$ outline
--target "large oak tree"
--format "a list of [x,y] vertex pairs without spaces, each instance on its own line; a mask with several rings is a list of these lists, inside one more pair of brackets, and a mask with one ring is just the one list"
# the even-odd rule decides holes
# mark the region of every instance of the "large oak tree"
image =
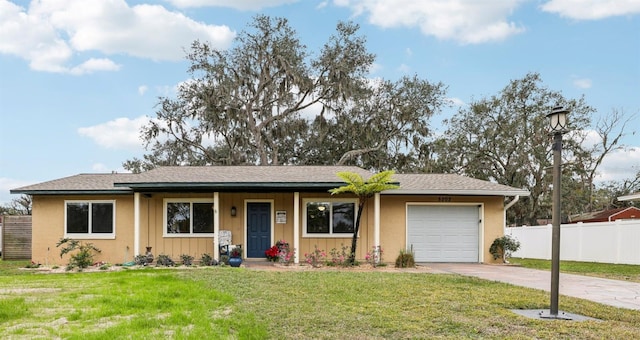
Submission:
[[374,170],[395,169],[415,169],[430,138],[429,120],[445,103],[445,86],[414,77],[404,77],[396,81],[366,78],[375,56],[367,51],[365,38],[358,35],[358,26],[351,23],[338,23],[335,32],[317,53],[310,52],[299,40],[286,19],[257,16],[248,29],[239,34],[232,49],[225,51],[213,49],[206,43],[194,42],[188,55],[190,79],[179,86],[176,98],[161,98],[157,115],[141,132],[149,153],[142,159],[128,160],[124,167],[136,172],[162,165],[230,165],[247,164],[266,165],[289,164],[352,164]]
[[564,215],[584,211],[591,196],[595,176],[603,158],[619,144],[620,137],[624,134],[624,119],[618,117],[601,122],[596,129],[601,138],[594,146],[589,147],[583,142],[591,124],[591,117],[596,111],[582,99],[567,99],[559,92],[551,90],[544,86],[538,73],[529,73],[525,77],[511,81],[498,95],[474,101],[446,122],[448,128],[441,139],[433,144],[437,154],[434,158],[435,167],[444,172],[452,172],[530,190],[530,196],[517,203],[508,213],[509,221],[515,223],[537,224],[537,219],[550,216],[550,197],[552,177],[551,142],[546,115],[558,104],[570,110],[569,121],[570,132],[564,136],[563,157],[563,196],[568,198],[563,206]]

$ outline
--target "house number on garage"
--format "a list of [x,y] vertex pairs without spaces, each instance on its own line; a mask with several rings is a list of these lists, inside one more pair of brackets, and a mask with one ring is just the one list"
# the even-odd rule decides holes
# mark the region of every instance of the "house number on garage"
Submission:
[[451,197],[445,196],[440,196],[439,198],[438,196],[438,201],[441,202],[450,202],[452,201]]

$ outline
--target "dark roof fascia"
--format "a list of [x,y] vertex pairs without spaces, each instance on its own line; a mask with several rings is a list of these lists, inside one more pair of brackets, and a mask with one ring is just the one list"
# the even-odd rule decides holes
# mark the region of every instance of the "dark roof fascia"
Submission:
[[132,194],[133,190],[117,189],[115,190],[10,190],[10,194],[17,194],[40,195],[103,195],[114,194],[119,195]]
[[168,190],[172,191],[181,190],[211,190],[228,191],[251,190],[271,190],[284,191],[293,189],[302,190],[308,190],[331,189],[345,185],[345,182],[322,182],[318,183],[308,182],[235,182],[231,183],[227,182],[154,182],[150,183],[114,183],[114,187],[127,187],[137,191],[159,191]]
[[429,195],[452,196],[529,196],[530,192],[526,190],[455,190],[422,190],[418,189],[414,190],[410,189],[405,190],[401,189],[393,189],[391,190],[381,192],[382,195]]

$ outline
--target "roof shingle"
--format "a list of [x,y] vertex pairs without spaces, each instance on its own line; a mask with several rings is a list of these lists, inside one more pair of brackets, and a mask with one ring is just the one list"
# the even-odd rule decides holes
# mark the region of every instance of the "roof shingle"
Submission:
[[[342,182],[336,174],[342,171],[356,172],[367,180],[373,173],[358,167],[343,166],[174,166],[161,167],[139,174],[81,174],[14,189],[11,193],[42,194],[112,193],[130,193],[134,190],[151,189],[159,190],[172,188],[186,190],[190,188],[202,190],[224,190],[224,188],[249,189],[253,188],[266,190],[275,188],[292,190],[303,188],[325,189],[339,186]],[[500,196],[529,195],[528,191],[503,185],[453,174],[395,174],[393,180],[400,183],[400,188],[386,191],[382,194],[422,194],[445,195],[496,195]]]

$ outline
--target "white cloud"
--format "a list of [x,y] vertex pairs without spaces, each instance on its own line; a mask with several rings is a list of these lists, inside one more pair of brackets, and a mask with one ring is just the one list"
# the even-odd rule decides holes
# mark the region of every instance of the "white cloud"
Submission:
[[375,74],[380,71],[384,69],[384,68],[381,64],[377,63],[373,62],[369,68],[369,73],[371,74]]
[[115,71],[119,70],[121,66],[116,64],[112,61],[108,59],[102,58],[98,59],[92,58],[88,60],[77,66],[72,68],[69,72],[74,75],[80,75],[93,73],[95,71]]
[[172,4],[177,7],[185,8],[190,7],[228,7],[240,10],[251,10],[256,11],[265,8],[278,6],[297,2],[299,0],[167,0]]
[[102,163],[96,163],[91,166],[91,167],[94,172],[100,173],[104,173],[109,171],[107,167],[107,166]]
[[143,144],[140,138],[140,131],[141,127],[149,122],[149,118],[144,116],[134,119],[124,118],[120,118],[100,124],[92,126],[79,128],[78,133],[83,136],[88,137],[101,146],[108,149],[120,149],[143,150]]
[[585,78],[577,78],[573,80],[574,87],[575,86],[582,89],[588,89],[592,87],[592,83],[591,79]]
[[10,203],[12,200],[20,197],[20,195],[11,195],[10,190],[29,185],[36,183],[35,181],[30,182],[21,180],[18,180],[10,178],[0,177],[0,204],[4,205]]
[[597,20],[615,16],[640,14],[640,1],[636,0],[551,0],[541,6],[543,11],[559,14],[560,16],[578,20]]
[[462,99],[455,97],[449,97],[451,98],[447,98],[447,100],[450,104],[451,105],[455,107],[463,107],[467,105]]
[[411,48],[406,48],[405,51],[406,56],[411,57],[413,56],[413,52]]
[[[637,172],[640,171],[640,147],[625,147],[612,150],[603,160],[597,171],[595,182],[600,183],[610,181],[617,181],[634,178]],[[585,149],[590,150],[602,143],[602,139],[595,130],[582,130],[580,131],[573,131],[569,134],[577,134],[583,138],[581,144]],[[577,135],[572,138],[579,138]]]
[[138,91],[139,95],[143,96],[148,90],[148,86],[144,85],[142,85],[138,87]]
[[628,148],[615,150],[605,157],[599,169],[598,174],[595,180],[596,182],[617,181],[628,179],[633,179],[640,170],[640,147],[632,147]]
[[398,72],[403,73],[401,74],[406,74],[410,72],[411,70],[410,66],[407,65],[403,63],[397,68]]
[[[114,71],[120,68],[117,64],[106,58],[107,55],[122,54],[153,60],[181,60],[184,56],[184,49],[196,39],[209,42],[215,47],[224,49],[229,47],[235,35],[227,26],[210,25],[195,21],[177,12],[172,12],[159,5],[140,5],[130,6],[123,0],[102,1],[64,0],[32,0],[27,10],[5,0],[0,0],[0,53],[16,55],[29,61],[32,69],[41,71],[76,74],[84,74],[96,71]],[[104,57],[89,59],[77,63],[73,58],[82,58],[82,52],[104,54]]]
[[583,139],[581,145],[587,149],[591,149],[602,142],[602,139],[596,130],[581,130],[579,131],[572,131],[568,133],[571,134],[577,134],[576,139],[578,135],[579,136],[582,136]]
[[507,20],[507,18],[523,0],[509,0],[495,1],[488,5],[485,1],[469,0],[446,1],[436,0],[398,0],[394,1],[382,0],[334,0],[334,4],[338,6],[349,7],[356,16],[368,14],[370,23],[384,28],[399,27],[419,27],[423,34],[432,36],[444,40],[453,40],[466,44],[476,44],[494,41],[500,41],[525,30],[522,26]]

